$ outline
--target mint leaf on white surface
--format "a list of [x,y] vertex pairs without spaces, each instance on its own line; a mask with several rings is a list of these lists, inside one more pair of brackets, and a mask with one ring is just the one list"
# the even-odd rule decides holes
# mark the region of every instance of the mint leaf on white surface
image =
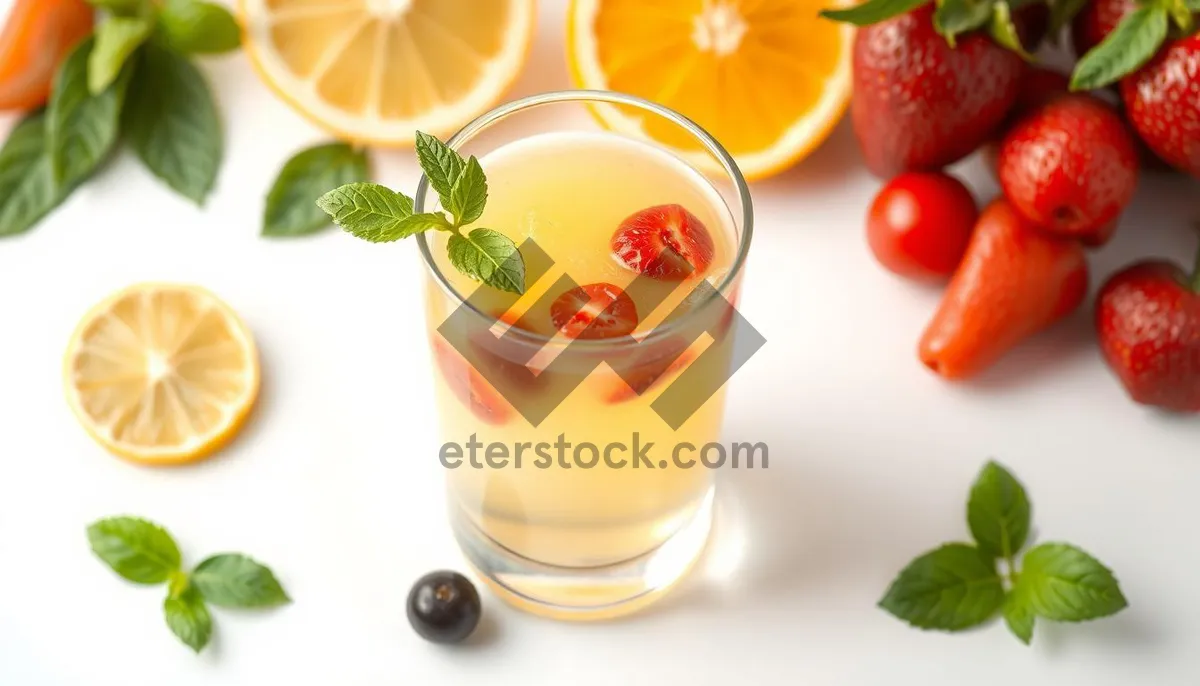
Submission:
[[233,15],[223,6],[202,0],[165,0],[161,5],[158,17],[159,33],[164,43],[174,50],[184,54],[218,54],[236,50],[241,44],[241,29]]
[[48,146],[55,180],[61,186],[70,186],[88,177],[113,148],[118,137],[120,119],[128,82],[128,70],[99,94],[93,96],[88,87],[89,62],[96,42],[94,38],[89,38],[78,45],[60,66],[54,81],[47,111],[49,137]]
[[514,242],[502,233],[487,228],[478,228],[465,235],[459,234],[452,235],[447,243],[448,256],[452,265],[461,272],[497,289],[521,295],[525,291],[525,266],[522,256]]
[[208,85],[201,72],[184,57],[151,41],[143,48],[129,92],[121,128],[145,166],[174,190],[198,204],[203,204],[214,184],[223,156],[223,137],[217,109]]
[[1035,622],[1035,616],[1024,601],[1015,593],[1010,592],[1006,598],[1003,608],[1003,615],[1006,624],[1012,633],[1026,645],[1030,645],[1032,640]]
[[181,554],[174,540],[166,530],[149,521],[133,517],[115,517],[98,521],[87,528],[87,534],[93,552],[119,575],[131,582],[148,585],[166,583],[181,567]]
[[969,544],[951,543],[925,554],[912,561],[897,577],[879,604],[883,609],[914,626],[924,629],[958,631],[982,624],[994,616],[1004,603],[1004,589],[992,558]]
[[1030,528],[1031,510],[1025,489],[1005,468],[994,462],[989,462],[984,468],[971,489],[967,513],[969,528],[981,550],[995,557],[1010,559],[1024,547]]
[[331,225],[330,218],[323,210],[311,201],[329,189],[349,184],[366,182],[369,178],[369,165],[366,151],[347,144],[338,142],[319,145],[303,150],[290,159],[281,170],[266,199],[262,230],[263,236],[290,237],[311,234]]
[[1044,543],[1033,548],[1025,554],[1014,592],[1030,610],[1047,619],[1064,622],[1086,621],[1113,615],[1125,608],[1128,604],[1113,573],[1089,554],[1072,545],[1061,543]]
[[95,46],[89,55],[88,70],[88,89],[94,95],[98,95],[116,80],[125,64],[138,48],[149,36],[153,28],[152,20],[141,17],[111,17],[99,25],[95,31]]
[[12,130],[0,153],[0,237],[18,234],[28,230],[64,199],[68,193],[60,189],[54,178],[47,149],[47,123],[44,111],[28,115]]
[[201,652],[209,643],[213,630],[212,618],[204,599],[194,586],[188,586],[178,594],[172,593],[164,600],[163,609],[167,625],[180,641],[197,653]]
[[289,603],[290,599],[270,569],[247,556],[238,554],[223,554],[211,557],[200,563],[192,573],[191,582],[209,603],[220,607],[241,608],[267,608]]

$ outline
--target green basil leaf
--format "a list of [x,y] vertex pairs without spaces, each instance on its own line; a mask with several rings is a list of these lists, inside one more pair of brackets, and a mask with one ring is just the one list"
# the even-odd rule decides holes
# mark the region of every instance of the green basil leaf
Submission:
[[172,594],[165,598],[163,608],[167,625],[176,636],[196,653],[201,652],[209,642],[213,629],[211,616],[202,596],[194,587],[189,587],[178,595]]
[[54,179],[49,156],[46,151],[48,138],[45,111],[39,111],[27,116],[13,129],[0,152],[0,237],[21,233],[29,229],[65,199],[69,192],[60,190]]
[[979,475],[971,490],[968,505],[967,517],[970,530],[980,549],[990,555],[1007,559],[1012,557],[1024,547],[1029,532],[1031,520],[1031,506],[1024,488],[1011,473],[995,462],[989,462]]
[[482,215],[488,195],[488,188],[485,175],[477,159],[471,155],[451,190],[450,204],[445,208],[453,214],[457,222],[461,226],[475,221]]
[[330,226],[330,218],[311,200],[329,189],[359,182],[366,182],[369,178],[369,167],[366,152],[344,143],[330,143],[309,148],[297,154],[285,164],[267,196],[262,231],[265,236],[285,237],[307,235]]
[[450,237],[447,247],[451,264],[462,273],[495,288],[520,295],[525,291],[525,266],[522,256],[514,242],[502,233],[487,228],[478,228],[466,235],[456,234]]
[[1059,543],[1045,543],[1035,547],[1025,554],[1020,572],[1013,592],[1021,597],[1022,604],[1036,614],[1054,621],[1075,622],[1090,620],[1112,615],[1127,607],[1127,603],[1112,572],[1087,553],[1071,545]]
[[1026,645],[1030,644],[1033,636],[1035,621],[1035,616],[1017,593],[1010,592],[1006,598],[1003,607],[1003,615],[1006,624],[1012,633]]
[[956,43],[956,36],[980,28],[992,18],[994,3],[989,0],[945,0],[937,8],[934,14],[933,20],[935,28],[947,41],[953,47]]
[[447,209],[451,206],[453,189],[466,165],[462,157],[435,137],[417,131],[415,146],[419,163],[432,188],[438,193],[442,206]]
[[389,242],[405,238],[415,232],[404,222],[413,215],[413,199],[378,184],[364,182],[349,184],[327,192],[316,201],[318,206],[330,216],[333,222],[356,237],[372,242]]
[[110,18],[99,25],[95,32],[95,46],[89,57],[88,72],[88,90],[94,95],[99,94],[115,81],[126,62],[134,52],[148,37],[153,28],[153,24],[150,20],[140,17],[123,17],[118,16]]
[[235,18],[227,9],[219,5],[201,0],[166,0],[161,6],[158,25],[160,38],[172,49],[185,54],[217,54],[236,50],[241,44],[241,30]]
[[159,526],[146,520],[132,517],[116,517],[98,521],[87,528],[87,534],[93,552],[123,578],[135,583],[150,585],[165,583],[181,566],[181,556],[177,546],[170,534]]
[[88,88],[88,66],[96,39],[89,38],[78,45],[60,66],[56,75],[48,107],[49,148],[55,180],[62,186],[70,186],[88,177],[113,148],[117,140],[122,107],[128,83],[128,70],[99,95],[92,95]]
[[267,608],[289,603],[290,599],[270,569],[246,556],[238,554],[223,554],[211,557],[200,563],[191,575],[192,583],[209,603],[220,607],[241,608]]
[[1020,33],[1013,19],[1010,3],[1001,0],[992,6],[992,15],[990,25],[990,34],[998,44],[1016,53],[1029,62],[1034,61],[1034,56],[1028,52],[1021,40]]
[[837,21],[850,23],[860,27],[877,23],[903,14],[929,3],[932,0],[867,0],[867,2],[851,8],[834,10],[821,10],[820,16]]
[[122,126],[133,148],[146,167],[173,189],[198,204],[202,204],[215,183],[223,153],[223,140],[219,116],[207,83],[201,73],[185,57],[151,42],[146,45],[130,90]]
[[1126,17],[1101,43],[1085,54],[1076,66],[1070,85],[1072,91],[1090,90],[1106,86],[1135,71],[1151,59],[1165,40],[1168,29],[1168,18],[1166,10],[1160,6],[1152,5],[1138,9]]
[[944,631],[958,631],[979,625],[992,618],[1004,603],[1005,593],[993,560],[973,546],[959,543],[945,545],[914,560],[895,579],[879,604],[884,610],[916,627]]

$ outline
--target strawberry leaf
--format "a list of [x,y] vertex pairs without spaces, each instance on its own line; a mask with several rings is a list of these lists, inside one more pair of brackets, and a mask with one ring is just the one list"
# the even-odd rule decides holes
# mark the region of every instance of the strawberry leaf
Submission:
[[848,9],[830,10],[824,10],[820,12],[820,16],[831,20],[849,23],[859,26],[865,26],[877,23],[908,12],[929,3],[931,0],[869,0],[862,4]]
[[938,33],[945,37],[950,46],[954,48],[956,37],[960,34],[980,28],[989,21],[993,13],[991,0],[944,0],[937,8],[933,18],[934,26]]
[[992,6],[990,33],[995,41],[1002,46],[1016,53],[1029,62],[1033,62],[1034,58],[1025,48],[1022,42],[1017,28],[1013,20],[1010,5],[1002,0]]
[[1168,11],[1160,6],[1147,6],[1139,9],[1128,16],[1098,45],[1086,54],[1077,65],[1070,84],[1071,91],[1090,90],[1106,86],[1135,71],[1152,58],[1166,38],[1168,27]]

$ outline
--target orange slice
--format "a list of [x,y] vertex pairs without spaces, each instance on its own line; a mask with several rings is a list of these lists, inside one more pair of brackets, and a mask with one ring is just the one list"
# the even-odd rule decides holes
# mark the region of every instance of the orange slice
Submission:
[[[711,133],[735,158],[747,178],[764,178],[787,168],[819,146],[843,114],[851,92],[852,27],[818,18],[819,10],[839,3],[826,0],[611,0],[573,0],[569,12],[568,47],[571,74],[575,85],[583,88],[616,90],[652,100],[686,115]],[[627,109],[601,104],[593,109],[604,125],[619,132],[645,136],[672,148],[702,168],[714,168],[714,162],[683,130],[666,121],[639,117]]]

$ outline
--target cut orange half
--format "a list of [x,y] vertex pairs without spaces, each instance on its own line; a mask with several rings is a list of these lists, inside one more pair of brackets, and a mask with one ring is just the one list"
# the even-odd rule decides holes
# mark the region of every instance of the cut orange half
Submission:
[[[568,47],[571,76],[577,87],[620,91],[645,98],[687,115],[714,136],[734,157],[746,178],[764,178],[787,168],[819,146],[843,114],[851,92],[852,27],[818,18],[819,10],[840,4],[840,0],[646,0],[573,0],[569,12]],[[606,127],[626,134],[646,136],[673,149],[700,167],[712,169],[715,163],[685,131],[667,121],[640,117],[635,112],[612,105],[598,105],[593,110]]]
[[417,129],[444,138],[495,104],[516,78],[526,59],[535,25],[534,0],[238,0],[246,34],[245,47],[261,78],[295,109],[342,139],[384,146],[412,145]]
[[192,462],[211,454],[235,435],[252,409],[259,389],[259,362],[255,344],[237,315],[214,295],[198,287],[163,284],[142,284],[120,291],[94,307],[81,322],[68,347],[64,366],[67,401],[84,427],[94,439],[114,454],[137,462],[156,465]]

